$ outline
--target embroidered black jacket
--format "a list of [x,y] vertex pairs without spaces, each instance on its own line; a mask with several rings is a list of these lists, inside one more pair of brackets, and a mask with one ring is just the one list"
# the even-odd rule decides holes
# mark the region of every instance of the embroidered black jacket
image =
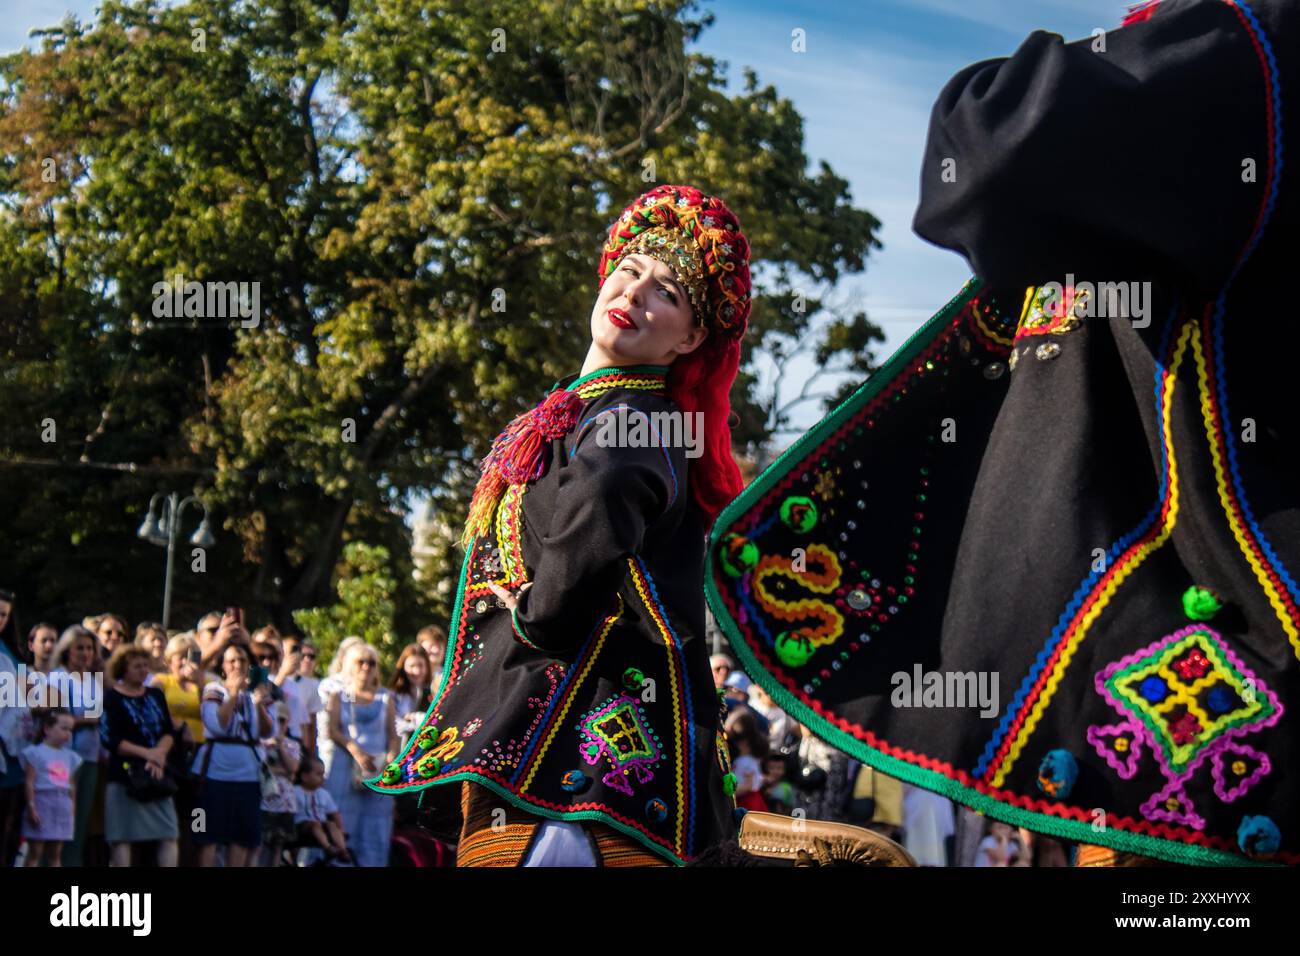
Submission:
[[[495,511],[493,534],[476,536],[467,552],[459,581],[442,690],[405,754],[369,785],[383,792],[402,792],[465,780],[487,787],[517,807],[547,818],[602,821],[673,862],[684,862],[733,833],[730,770],[721,733],[720,706],[708,665],[702,585],[706,528],[688,489],[692,433],[666,392],[664,366],[602,370],[556,383],[580,394],[584,403],[572,432],[551,442],[545,473],[535,482],[510,486]],[[517,611],[508,612],[487,586],[492,581],[519,595]]]

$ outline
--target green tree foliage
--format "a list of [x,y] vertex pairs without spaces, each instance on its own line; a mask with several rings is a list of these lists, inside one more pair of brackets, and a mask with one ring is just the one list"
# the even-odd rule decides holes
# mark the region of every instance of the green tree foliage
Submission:
[[359,636],[377,649],[386,672],[391,672],[401,648],[394,620],[397,582],[389,570],[390,555],[384,546],[373,547],[361,542],[351,542],[345,546],[337,581],[337,602],[331,606],[296,610],[292,618],[302,634],[310,638],[317,647],[322,661],[329,661],[335,654],[342,640],[349,636]]
[[[70,20],[42,34],[39,47],[0,59],[0,484],[5,584],[23,591],[25,607],[68,617],[115,606],[132,618],[157,615],[161,555],[131,536],[153,491],[197,492],[211,508],[219,541],[200,574],[187,553],[177,567],[176,620],[235,602],[288,627],[294,610],[326,603],[347,541],[384,545],[392,556],[398,628],[412,628],[451,610],[413,577],[406,517],[413,496],[432,496],[436,509],[463,515],[476,461],[498,429],[558,377],[576,369],[585,350],[602,232],[622,205],[657,182],[688,182],[725,196],[750,234],[760,283],[736,393],[738,452],[751,455],[769,443],[784,414],[752,373],[758,357],[821,342],[828,355],[864,347],[875,326],[790,306],[797,286],[827,286],[864,268],[880,223],[852,204],[845,180],[804,155],[802,120],[791,103],[747,71],[742,91],[727,91],[722,65],[691,47],[711,22],[691,2],[504,0],[442,5],[420,0],[192,0],[165,6],[152,0],[105,0],[93,25]],[[157,315],[155,285],[181,274],[186,280],[258,283],[261,310],[255,328],[225,317]],[[452,576],[460,563],[448,539],[425,573]]]

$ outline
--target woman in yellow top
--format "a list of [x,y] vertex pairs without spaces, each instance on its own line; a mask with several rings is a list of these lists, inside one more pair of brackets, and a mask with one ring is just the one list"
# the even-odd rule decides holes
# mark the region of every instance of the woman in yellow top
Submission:
[[[187,772],[193,755],[205,739],[200,710],[202,689],[208,677],[199,665],[201,650],[191,631],[170,638],[163,652],[166,670],[151,674],[151,683],[162,690],[177,733],[173,747],[173,767],[186,768],[177,775],[179,788],[174,800],[179,820],[189,821],[197,802],[196,783]],[[179,858],[181,867],[197,865],[197,852],[190,839],[192,832],[189,826],[181,824],[179,839]]]
[[171,715],[179,724],[182,720],[188,729],[188,742],[195,746],[204,742],[204,732],[200,714],[200,701],[203,674],[193,659],[192,651],[197,651],[198,647],[193,638],[187,634],[181,634],[170,639],[163,653],[168,671],[153,675],[153,683],[163,691]]

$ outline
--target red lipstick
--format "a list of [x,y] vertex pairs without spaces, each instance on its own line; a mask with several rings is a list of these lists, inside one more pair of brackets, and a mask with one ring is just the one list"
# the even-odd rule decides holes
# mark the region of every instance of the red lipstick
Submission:
[[636,330],[637,326],[623,309],[612,308],[607,311],[607,317],[612,324],[621,329]]

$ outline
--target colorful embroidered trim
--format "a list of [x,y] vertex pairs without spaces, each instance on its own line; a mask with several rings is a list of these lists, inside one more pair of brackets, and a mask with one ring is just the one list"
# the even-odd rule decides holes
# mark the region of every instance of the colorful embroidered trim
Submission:
[[[696,731],[691,695],[681,644],[661,604],[652,578],[639,557],[630,557],[628,562],[631,581],[648,614],[663,638],[666,651],[674,721],[675,745],[679,754],[696,754]],[[685,761],[689,769],[689,779],[683,780],[681,774],[683,761],[678,761],[674,786],[677,810],[674,833],[676,845],[685,847],[685,855],[693,855],[695,851],[695,816],[693,810],[696,800],[695,760]],[[685,821],[690,823],[689,829],[683,833]],[[686,742],[682,738],[683,727],[687,734]]]
[[623,368],[601,369],[580,377],[566,387],[568,391],[576,392],[586,403],[614,388],[629,389],[667,395],[667,366],[636,366]]
[[511,618],[512,628],[517,638],[527,646],[536,650],[543,650],[539,646],[535,644],[528,638],[519,621],[516,608],[511,608]]
[[[967,330],[971,337],[983,347],[985,351],[1004,354],[1009,352],[1014,343],[1014,338],[1017,322],[1016,317],[1007,315],[993,306],[986,297],[976,296],[967,306],[964,311]],[[959,344],[963,355],[969,355],[971,350],[970,343],[963,339]]]
[[541,477],[547,466],[547,449],[550,441],[568,434],[574,427],[585,403],[614,388],[649,390],[666,394],[667,366],[635,366],[601,369],[578,378],[564,388],[557,382],[535,407],[516,416],[494,439],[491,448],[480,464],[480,470],[460,543],[467,548],[475,537],[488,534],[501,498],[510,485],[531,483]]
[[[1265,82],[1268,147],[1267,189],[1252,233],[1239,256],[1233,271],[1215,303],[1212,324],[1208,327],[1206,337],[1213,336],[1215,395],[1220,414],[1214,415],[1205,375],[1199,375],[1198,388],[1211,436],[1211,445],[1220,497],[1234,535],[1276,612],[1296,652],[1300,657],[1300,615],[1296,608],[1300,595],[1294,579],[1281,564],[1254,518],[1245,497],[1237,461],[1237,447],[1231,431],[1223,428],[1221,422],[1229,419],[1224,378],[1223,318],[1230,288],[1259,242],[1274,208],[1279,187],[1278,172],[1282,165],[1282,143],[1280,118],[1280,81],[1272,48],[1252,10],[1236,0],[1222,0],[1234,10],[1246,31],[1259,58]],[[1222,482],[1222,463],[1224,450],[1227,454],[1233,481],[1231,493]],[[992,782],[997,785],[1010,767],[1006,764]],[[1199,353],[1201,332],[1198,327],[1195,346]],[[1202,359],[1197,364],[1199,374],[1205,370]]]
[[[828,710],[788,676],[769,649],[770,641],[761,644],[749,642],[737,623],[738,619],[753,627],[755,609],[745,610],[742,595],[721,590],[721,569],[706,575],[706,592],[720,627],[726,632],[745,672],[757,677],[783,710],[817,730],[818,735],[857,759],[901,779],[945,795],[990,816],[1070,840],[1086,842],[1095,839],[1094,818],[1087,810],[989,785],[987,780],[946,762],[896,745]],[[862,387],[810,432],[806,433],[721,514],[712,531],[710,554],[721,554],[721,541],[732,533],[738,517],[758,509],[760,496],[780,493],[792,470],[785,461],[805,459],[821,444],[842,434],[844,420],[881,395],[898,395],[913,371],[938,353],[937,341],[956,324],[965,329],[970,319],[968,307],[979,291],[979,280],[971,280]],[[1265,861],[1243,857],[1236,841],[1162,822],[1112,813],[1108,815],[1108,840],[1119,853],[1200,865],[1270,865]],[[1176,315],[1169,316],[1157,355],[1166,357],[1158,367],[1153,390],[1158,404],[1162,401],[1169,359],[1175,344],[1173,332],[1183,326]],[[1141,526],[1115,544],[1108,558],[1112,565],[1146,527]],[[1167,496],[1168,465],[1162,465],[1161,499],[1146,520],[1155,521]],[[1300,853],[1278,853],[1273,862],[1300,863]],[[1064,619],[1070,619],[1087,592],[1082,588]]]
[[516,484],[508,487],[502,498],[495,520],[496,540],[499,551],[501,579],[496,582],[507,587],[513,587],[527,580],[522,551],[523,497],[529,487],[525,484]]
[[531,743],[519,770],[511,782],[518,782],[521,793],[529,788],[536,774],[539,764],[553,741],[557,726],[563,723],[573,701],[573,691],[585,683],[610,631],[622,615],[624,608],[621,596],[616,595],[616,610],[599,624],[592,639],[588,640],[578,658],[566,671],[565,679],[552,710],[545,715],[542,733],[533,739],[540,745],[535,747]]
[[[1222,388],[1222,349],[1220,337],[1213,369],[1207,365],[1198,334],[1194,344],[1202,410],[1219,498],[1234,538],[1264,592],[1297,656],[1300,657],[1300,614],[1294,594],[1294,584],[1286,570],[1272,553],[1253,519],[1241,488],[1239,471],[1232,462],[1230,486],[1224,460],[1237,451],[1225,423],[1225,414],[1221,409],[1221,403],[1226,404],[1226,395]],[[1201,326],[1207,338],[1219,332],[1211,324],[1208,307]]]
[[[838,510],[842,517],[840,540],[847,540],[866,516],[865,488],[861,461],[830,467],[828,458],[818,459],[818,452],[866,435],[893,404],[903,399],[912,386],[934,382],[941,385],[959,354],[977,366],[994,357],[984,370],[986,379],[1000,378],[1016,318],[1000,309],[973,284],[949,304],[951,322],[929,328],[933,338],[897,361],[907,372],[889,379],[877,395],[870,382],[849,400],[855,405],[842,404],[827,421],[835,422],[824,434],[806,436],[772,465],[779,477],[745,493],[758,496],[743,518],[730,526],[719,556],[724,573],[737,581],[725,599],[738,605],[721,613],[738,616],[791,669],[803,668],[821,653],[821,658],[804,672],[803,693],[810,694],[844,670],[844,663],[884,632],[916,594],[935,435],[927,435],[916,477],[915,508],[899,533],[899,567],[875,570],[844,563],[844,556],[820,540],[799,540],[822,530],[819,523]],[[800,565],[796,566],[787,541],[763,551],[764,537],[774,531],[796,535]],[[778,473],[781,462],[797,453],[806,458],[806,468]],[[980,341],[981,357],[972,354]]]
[[1157,413],[1162,429],[1162,466],[1160,501],[1144,519],[1141,525],[1109,548],[1104,572],[1093,572],[1079,587],[1044,649],[1017,692],[973,773],[1000,788],[1038,723],[1074,655],[1095,622],[1127,577],[1169,539],[1177,520],[1179,504],[1178,470],[1173,441],[1172,412],[1177,376],[1194,330],[1194,323],[1183,320],[1170,366],[1166,369],[1163,362],[1157,362]]

